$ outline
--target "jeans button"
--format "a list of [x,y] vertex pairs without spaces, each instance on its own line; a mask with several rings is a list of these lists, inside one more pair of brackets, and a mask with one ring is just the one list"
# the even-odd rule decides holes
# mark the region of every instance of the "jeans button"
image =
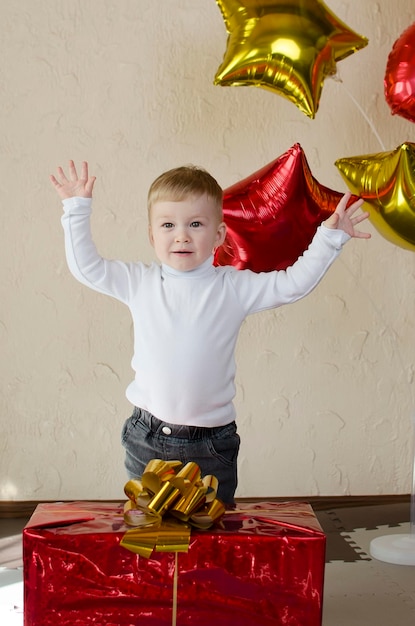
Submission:
[[162,427],[162,432],[166,435],[170,435],[172,432],[171,428],[167,426],[163,426],[165,427]]

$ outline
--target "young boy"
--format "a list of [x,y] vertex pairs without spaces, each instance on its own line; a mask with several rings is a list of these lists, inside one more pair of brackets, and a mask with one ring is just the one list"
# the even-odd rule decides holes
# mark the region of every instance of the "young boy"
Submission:
[[103,259],[98,255],[90,233],[91,200],[95,177],[89,176],[87,163],[83,162],[80,177],[70,160],[68,179],[60,166],[51,181],[63,202],[64,214],[62,218],[68,266],[75,278],[92,289],[120,300],[129,307],[134,325],[134,353],[132,361],[135,377],[127,389],[126,396],[135,408],[124,424],[122,442],[126,450],[125,465],[130,478],[141,476],[146,464],[153,458],[198,462],[202,475],[214,474],[219,482],[218,498],[232,505],[237,484],[237,459],[240,441],[235,422],[235,410],[233,405],[235,369],[234,351],[241,324],[249,314],[294,302],[308,294],[318,283],[339,254],[344,243],[352,237],[369,238],[369,234],[356,230],[355,226],[367,218],[367,213],[354,215],[363,202],[359,200],[346,209],[350,194],[345,194],[334,212],[319,228],[308,250],[288,270],[257,274],[250,271],[213,265],[213,251],[224,242],[226,229],[222,216],[222,188],[205,170],[191,166],[168,171],[154,181],[148,195],[149,238],[160,264],[128,263]]

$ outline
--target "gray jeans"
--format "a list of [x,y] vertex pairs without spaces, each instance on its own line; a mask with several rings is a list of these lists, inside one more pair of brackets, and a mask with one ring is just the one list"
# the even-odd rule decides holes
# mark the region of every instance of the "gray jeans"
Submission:
[[218,496],[225,504],[233,504],[237,483],[237,463],[240,441],[235,422],[220,427],[210,428],[177,425],[161,421],[145,410],[136,407],[131,417],[126,420],[123,427],[121,440],[126,452],[125,465],[129,478],[140,478],[148,462],[153,459],[172,460],[179,460],[184,464],[190,461],[197,463],[201,469],[202,477],[212,473],[219,481]]

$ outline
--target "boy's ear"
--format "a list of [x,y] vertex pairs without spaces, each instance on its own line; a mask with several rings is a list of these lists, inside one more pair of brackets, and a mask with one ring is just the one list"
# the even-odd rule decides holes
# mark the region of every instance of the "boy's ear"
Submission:
[[221,222],[218,227],[217,234],[216,248],[223,244],[226,234],[226,224],[223,222]]
[[152,231],[151,224],[149,224],[148,227],[148,235],[150,243],[154,248],[154,239]]

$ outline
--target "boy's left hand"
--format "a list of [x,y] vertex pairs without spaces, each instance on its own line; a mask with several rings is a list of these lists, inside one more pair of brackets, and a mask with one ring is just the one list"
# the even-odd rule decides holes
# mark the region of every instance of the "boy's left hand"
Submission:
[[323,222],[324,226],[331,229],[339,229],[344,231],[351,237],[367,239],[371,237],[370,233],[359,231],[354,227],[369,217],[369,212],[364,212],[354,217],[355,212],[360,208],[364,201],[363,199],[359,199],[347,207],[347,204],[351,196],[351,192],[347,192],[340,200],[333,214],[328,219]]

